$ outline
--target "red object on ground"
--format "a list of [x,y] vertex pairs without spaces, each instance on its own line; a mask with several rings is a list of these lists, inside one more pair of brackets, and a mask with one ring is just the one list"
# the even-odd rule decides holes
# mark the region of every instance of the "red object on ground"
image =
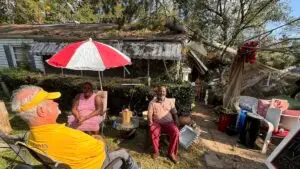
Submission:
[[288,135],[289,131],[290,130],[285,130],[282,132],[273,132],[272,134],[273,136],[282,137],[286,137]]
[[226,132],[227,127],[230,125],[234,116],[233,115],[221,113],[219,116],[218,130],[222,132]]
[[170,142],[168,151],[168,155],[175,154],[173,155],[177,155],[178,151],[179,135],[179,130],[174,123],[164,124],[164,125],[154,122],[150,128],[150,132],[152,140],[153,150],[154,148],[154,153],[158,153],[159,151],[159,142],[161,131],[169,135],[169,141]]

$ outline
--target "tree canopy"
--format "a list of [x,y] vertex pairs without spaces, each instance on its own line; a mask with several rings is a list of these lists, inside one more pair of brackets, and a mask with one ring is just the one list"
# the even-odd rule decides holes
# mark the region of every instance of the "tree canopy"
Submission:
[[[125,28],[123,26],[129,25],[130,29],[139,29],[162,30],[166,29],[166,24],[170,23],[181,26],[186,30],[193,33],[192,38],[199,40],[204,38],[219,42],[229,47],[231,46],[236,47],[248,38],[266,31],[270,22],[284,23],[292,19],[290,15],[290,8],[287,0],[199,0],[8,0],[4,1],[0,1],[0,24],[41,24],[64,23],[114,23],[119,25],[119,29]],[[292,32],[299,31],[299,23],[293,23],[284,29],[281,40],[288,39]],[[262,46],[267,46],[278,41],[278,37],[271,34],[264,38],[265,34],[256,38],[262,40]],[[292,42],[287,43],[280,43],[272,47],[277,48],[291,46]],[[270,55],[274,54],[270,51],[263,54]],[[224,55],[223,51],[220,55]],[[269,59],[261,59],[264,61]]]

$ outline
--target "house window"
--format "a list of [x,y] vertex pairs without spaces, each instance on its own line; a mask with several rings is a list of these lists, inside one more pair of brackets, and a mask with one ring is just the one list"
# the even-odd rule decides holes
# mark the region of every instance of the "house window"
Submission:
[[28,53],[27,55],[26,48],[24,47],[13,47],[15,59],[16,61],[16,66],[19,67],[27,67],[29,64]]

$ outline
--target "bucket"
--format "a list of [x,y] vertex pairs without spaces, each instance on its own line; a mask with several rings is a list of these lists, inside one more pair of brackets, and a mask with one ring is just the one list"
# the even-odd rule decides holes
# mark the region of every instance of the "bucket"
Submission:
[[220,113],[219,117],[218,130],[222,132],[225,132],[227,128],[231,123],[234,116],[234,115],[222,113]]
[[122,120],[123,124],[130,124],[132,115],[132,112],[130,110],[126,109],[122,112]]

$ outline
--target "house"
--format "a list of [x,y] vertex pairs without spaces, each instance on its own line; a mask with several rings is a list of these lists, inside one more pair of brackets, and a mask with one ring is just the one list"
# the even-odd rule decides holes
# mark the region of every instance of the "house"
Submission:
[[[171,67],[175,65],[176,73],[176,78],[178,78],[180,73],[180,67],[181,63],[184,59],[183,54],[183,43],[185,36],[181,34],[176,34],[169,32],[153,32],[145,30],[139,31],[122,31],[116,30],[117,26],[112,24],[57,24],[53,25],[0,25],[0,68],[18,67],[22,64],[27,63],[31,70],[47,73],[52,72],[60,72],[61,70],[49,66],[45,61],[69,43],[78,41],[87,40],[88,38],[108,44],[120,50],[132,59],[133,64],[126,69],[122,68],[113,69],[104,71],[104,74],[110,76],[138,77],[142,76],[146,77],[155,76],[163,71],[167,73]],[[78,74],[78,71],[68,71],[68,73]]]

